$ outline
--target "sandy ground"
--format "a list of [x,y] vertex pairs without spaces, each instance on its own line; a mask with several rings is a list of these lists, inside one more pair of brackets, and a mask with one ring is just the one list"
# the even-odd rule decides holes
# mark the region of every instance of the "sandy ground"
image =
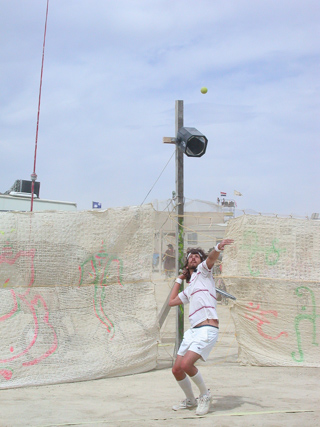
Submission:
[[[209,414],[203,417],[197,417],[194,410],[175,412],[171,409],[172,405],[182,399],[183,395],[172,375],[171,370],[174,348],[175,310],[171,310],[161,332],[162,341],[159,347],[158,369],[143,374],[83,382],[47,386],[0,390],[0,426],[91,426],[180,426],[296,426],[320,426],[320,370],[316,368],[264,367],[240,366],[237,362],[237,344],[228,305],[221,301],[218,307],[221,326],[219,341],[206,363],[200,362],[198,366],[214,397]],[[160,277],[154,279],[157,300],[160,310],[169,291],[171,282]]]

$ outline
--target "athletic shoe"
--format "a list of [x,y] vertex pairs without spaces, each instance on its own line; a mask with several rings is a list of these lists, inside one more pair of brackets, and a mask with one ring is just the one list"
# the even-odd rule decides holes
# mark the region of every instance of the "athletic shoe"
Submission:
[[176,411],[184,409],[190,409],[196,407],[197,405],[198,404],[196,399],[193,400],[189,399],[184,399],[186,400],[182,400],[179,404],[173,406],[172,408],[175,412]]
[[210,390],[209,389],[206,395],[199,396],[198,400],[198,404],[196,412],[196,415],[204,415],[208,413],[210,408],[210,406],[212,399],[210,392]]

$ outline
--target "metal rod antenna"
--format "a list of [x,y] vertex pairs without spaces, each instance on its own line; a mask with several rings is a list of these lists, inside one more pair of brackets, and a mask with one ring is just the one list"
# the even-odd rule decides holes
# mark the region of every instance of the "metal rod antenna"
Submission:
[[39,125],[40,109],[41,97],[42,83],[43,73],[44,59],[45,45],[47,26],[48,9],[49,5],[49,0],[47,0],[46,15],[45,21],[44,38],[43,42],[42,61],[41,69],[40,82],[39,94],[38,107],[37,119],[36,132],[35,142],[34,161],[33,172],[31,175],[31,179],[32,183],[31,188],[31,206],[30,211],[32,212],[33,210],[34,192],[34,184],[37,178],[36,171],[36,161],[37,149],[38,135]]

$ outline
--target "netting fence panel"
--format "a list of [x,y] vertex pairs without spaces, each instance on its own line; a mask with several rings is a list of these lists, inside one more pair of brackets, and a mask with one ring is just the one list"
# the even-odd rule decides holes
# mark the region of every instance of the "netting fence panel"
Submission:
[[156,365],[159,331],[154,287],[150,280],[152,267],[154,223],[154,212],[151,206],[146,205],[141,207],[110,209],[105,211],[61,212],[36,212],[32,213],[12,212],[0,213],[0,387],[5,388],[86,380],[144,372],[153,369]]
[[231,309],[235,325],[239,349],[239,361],[244,364],[271,366],[320,366],[320,242],[320,222],[306,219],[285,218],[244,215],[229,222],[225,237],[235,239],[234,245],[226,248],[223,257],[223,276],[227,291],[236,296],[237,300]]

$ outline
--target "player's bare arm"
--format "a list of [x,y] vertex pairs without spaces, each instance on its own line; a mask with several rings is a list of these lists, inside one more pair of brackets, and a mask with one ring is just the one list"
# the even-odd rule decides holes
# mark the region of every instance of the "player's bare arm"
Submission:
[[[178,297],[180,286],[183,280],[185,280],[185,275],[182,273],[176,280],[172,289],[172,290],[169,301],[169,306],[175,306],[183,304],[180,298]],[[181,279],[181,283],[180,281]]]
[[216,244],[216,248],[211,251],[208,256],[206,260],[207,265],[208,269],[211,269],[218,258],[220,253],[220,251],[224,250],[225,246],[230,245],[235,241],[232,239],[223,239],[217,246]]

